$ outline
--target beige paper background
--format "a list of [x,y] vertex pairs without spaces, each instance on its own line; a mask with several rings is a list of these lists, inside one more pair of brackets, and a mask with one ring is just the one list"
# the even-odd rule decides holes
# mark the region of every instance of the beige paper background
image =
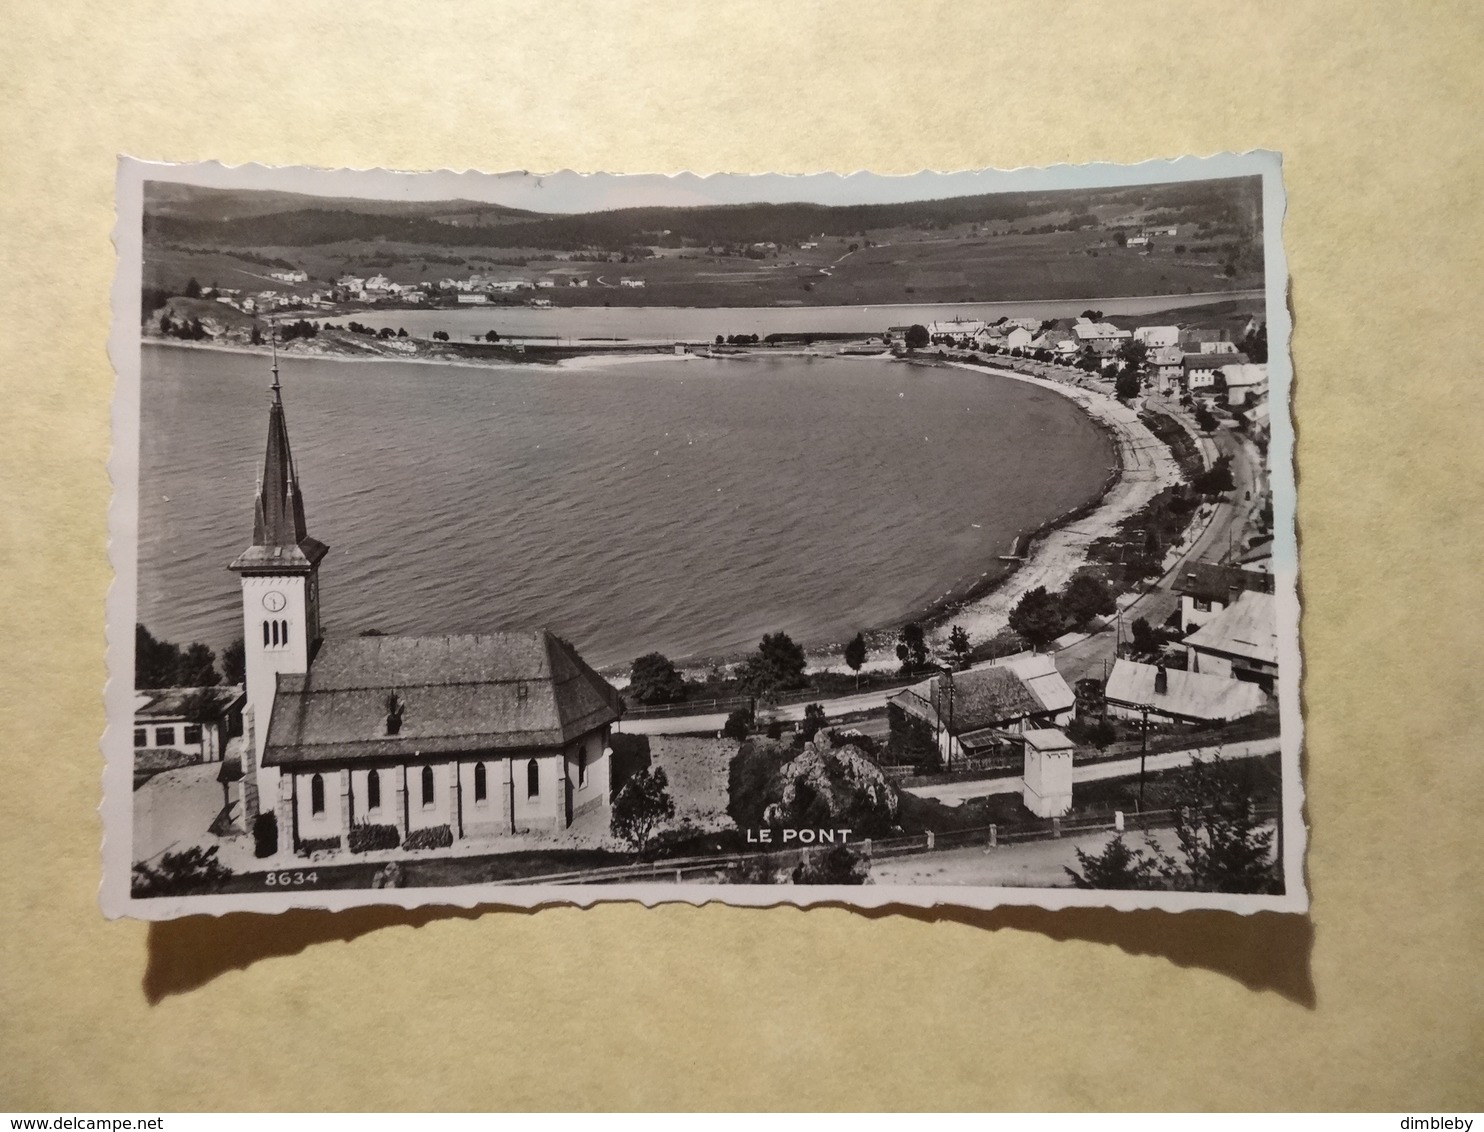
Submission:
[[[340,4],[60,3],[8,2],[0,45],[0,327],[4,328],[0,665],[0,1109],[683,1107],[1479,1107],[1484,1089],[1484,918],[1481,891],[1479,327],[1481,300],[1480,8],[1470,3],[662,3]],[[895,172],[1155,157],[1260,147],[1285,154],[1294,335],[1313,918],[1060,912],[901,914],[676,907],[443,914],[372,910],[146,924],[103,921],[96,903],[106,537],[113,156],[425,168]]]

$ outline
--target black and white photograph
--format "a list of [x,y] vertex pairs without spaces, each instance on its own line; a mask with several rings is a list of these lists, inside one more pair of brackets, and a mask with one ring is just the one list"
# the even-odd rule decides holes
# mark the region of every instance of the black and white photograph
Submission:
[[1281,163],[1273,153],[1143,163],[900,175],[427,174],[120,161],[111,355],[116,372],[102,903],[108,915],[166,919],[193,913],[319,907],[691,901],[1303,911],[1305,895],[1298,584]]

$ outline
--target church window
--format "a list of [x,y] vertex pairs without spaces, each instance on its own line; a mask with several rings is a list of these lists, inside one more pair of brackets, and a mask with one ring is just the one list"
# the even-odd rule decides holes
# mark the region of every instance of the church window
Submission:
[[136,728],[134,731],[134,746],[138,748],[148,747],[148,733],[146,728]]
[[577,760],[578,780],[579,789],[587,785],[588,772],[587,757],[587,749],[585,745],[581,745],[578,750]]
[[200,725],[187,725],[183,727],[182,743],[187,745],[194,744],[199,744],[202,740],[202,731]]
[[316,815],[324,814],[325,806],[325,794],[323,777],[319,774],[314,774],[311,780],[311,814]]
[[270,622],[266,619],[262,622],[263,640],[263,644],[266,649],[270,644]]
[[483,762],[477,762],[474,767],[474,798],[476,803],[485,802],[487,798],[487,772]]
[[168,746],[172,746],[175,742],[175,729],[172,725],[171,727],[158,727],[156,730],[156,745],[161,747]]
[[271,640],[271,644],[276,647],[279,643],[279,626],[280,622],[276,620],[270,621]]
[[285,620],[280,622],[281,630],[281,638],[280,643],[286,646],[289,642],[289,622]]
[[370,811],[379,809],[381,804],[381,792],[379,778],[379,773],[376,769],[372,769],[368,772],[367,781],[367,807]]
[[537,759],[531,758],[527,765],[527,790],[528,798],[538,797],[540,792],[539,765]]
[[431,766],[423,766],[421,773],[421,784],[422,806],[430,809],[434,804],[434,775]]

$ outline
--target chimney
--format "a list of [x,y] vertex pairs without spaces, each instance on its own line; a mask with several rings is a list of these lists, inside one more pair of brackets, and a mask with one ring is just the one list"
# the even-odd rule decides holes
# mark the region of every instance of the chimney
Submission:
[[1154,694],[1159,695],[1167,694],[1168,689],[1168,678],[1166,669],[1162,664],[1157,667],[1154,682]]

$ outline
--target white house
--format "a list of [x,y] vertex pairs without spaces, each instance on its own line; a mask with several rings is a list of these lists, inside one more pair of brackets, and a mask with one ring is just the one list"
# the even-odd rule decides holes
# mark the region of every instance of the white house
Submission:
[[613,787],[607,736],[621,709],[617,692],[582,660],[572,645],[544,630],[468,635],[323,639],[320,618],[320,567],[329,547],[308,535],[301,487],[291,452],[275,368],[266,452],[256,497],[252,543],[230,566],[240,577],[247,670],[241,793],[245,825],[252,830],[260,814],[274,814],[279,855],[318,851],[339,855],[352,849],[352,832],[366,825],[406,848],[446,849],[461,842],[542,830],[561,833],[579,819],[604,829]]
[[1019,348],[1023,350],[1029,347],[1035,336],[1031,331],[1022,326],[1015,326],[1006,333],[1000,343],[1006,351]]
[[1265,363],[1240,362],[1222,366],[1219,372],[1225,382],[1227,405],[1234,407],[1242,407],[1266,395],[1268,384],[1268,371]]
[[1104,693],[1108,714],[1123,719],[1147,719],[1189,723],[1225,722],[1246,716],[1262,709],[1268,697],[1258,684],[1222,675],[1189,671],[1120,659],[1115,662],[1106,683]]
[[1271,594],[1246,590],[1234,602],[1184,640],[1188,670],[1252,681],[1268,692],[1273,689],[1277,677],[1278,653],[1276,634],[1276,600]]
[[1173,581],[1173,589],[1181,595],[1180,628],[1181,634],[1188,634],[1210,621],[1233,603],[1240,594],[1250,589],[1271,592],[1272,578],[1254,574],[1239,567],[1198,561],[1182,568]]
[[1198,354],[1185,354],[1182,360],[1182,382],[1186,390],[1193,393],[1213,387],[1216,383],[1216,374],[1230,365],[1246,363],[1246,356],[1239,353],[1213,352],[1203,352]]
[[1134,340],[1143,344],[1150,349],[1161,347],[1174,347],[1179,345],[1180,339],[1180,327],[1173,325],[1163,326],[1142,326],[1135,329],[1132,336]]
[[620,286],[628,288],[643,288],[645,285],[645,280],[636,278],[625,277],[620,279]]
[[133,740],[135,751],[155,749],[177,750],[196,757],[203,762],[222,761],[228,739],[241,733],[245,693],[241,686],[223,685],[203,688],[180,687],[141,690],[135,693]]
[[1105,322],[1093,322],[1085,318],[1079,318],[1073,326],[1072,330],[1079,347],[1086,346],[1090,347],[1099,354],[1106,355],[1116,352],[1124,341],[1131,337],[1131,332]]
[[276,280],[288,283],[303,283],[308,281],[307,273],[302,270],[295,269],[291,270],[277,271],[270,272],[270,277]]
[[474,292],[470,293],[462,292],[457,295],[457,303],[467,305],[475,305],[488,304],[490,300],[489,295],[483,292]]

